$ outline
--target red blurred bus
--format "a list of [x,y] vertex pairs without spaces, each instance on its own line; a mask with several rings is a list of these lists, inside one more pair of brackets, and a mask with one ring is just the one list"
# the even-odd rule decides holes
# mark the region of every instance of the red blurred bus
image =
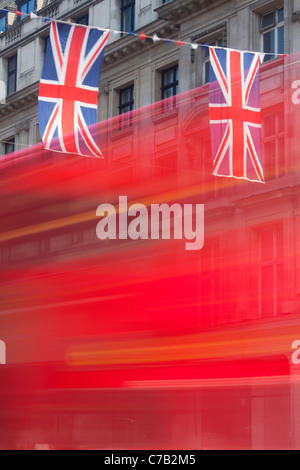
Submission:
[[[45,151],[40,145],[3,157],[0,163],[1,222],[0,245],[1,272],[0,291],[1,305],[0,338],[6,345],[6,364],[0,364],[0,449],[300,449],[299,366],[292,361],[292,343],[299,339],[300,247],[298,233],[300,218],[298,187],[298,109],[292,99],[298,71],[297,57],[286,57],[261,65],[261,85],[264,184],[213,176],[208,109],[208,90],[205,86],[176,97],[98,124],[95,128],[105,159],[99,160]],[[111,204],[120,213],[119,196],[127,197],[128,205],[139,204],[149,209],[153,204],[204,206],[204,246],[198,250],[186,250],[184,239],[122,238],[99,240],[96,230],[99,219],[95,213],[100,204]]]

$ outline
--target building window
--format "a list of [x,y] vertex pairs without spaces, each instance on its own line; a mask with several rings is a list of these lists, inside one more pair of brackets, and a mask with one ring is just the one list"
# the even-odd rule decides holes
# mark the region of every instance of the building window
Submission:
[[283,229],[282,224],[274,227],[269,227],[261,230],[259,234],[259,249],[260,253],[259,260],[259,294],[260,316],[264,318],[272,317],[281,313],[281,306],[283,290]]
[[87,14],[83,16],[77,19],[76,18],[76,23],[80,25],[88,26],[89,24],[89,15]]
[[172,67],[167,69],[162,72],[162,80],[161,95],[161,99],[163,100],[167,98],[172,97],[178,94],[178,65],[176,65]]
[[121,0],[121,31],[124,32],[133,32],[135,29],[135,0]]
[[282,9],[275,10],[261,17],[261,25],[260,29],[262,37],[262,50],[266,55],[264,61],[272,60],[278,54],[284,54],[284,8],[280,8]]
[[119,114],[121,115],[131,111],[134,109],[134,87],[135,86],[131,85],[119,91]]
[[29,14],[35,10],[35,0],[23,0],[17,2],[17,7],[18,11],[25,14]]
[[16,91],[17,73],[17,55],[15,55],[8,59],[8,70],[7,89],[7,96],[9,96]]
[[163,178],[172,177],[176,175],[176,171],[178,163],[178,155],[177,151],[175,151],[168,154],[156,157],[153,162],[154,164],[154,175],[156,179],[159,178]]
[[15,151],[15,139],[13,138],[10,139],[5,142],[5,154],[7,154],[11,153]]
[[[203,50],[203,56],[204,54],[203,61],[203,84],[209,83],[210,77],[210,56],[209,47],[204,47]],[[223,41],[222,39],[218,39],[208,44],[210,46],[218,47],[222,47],[223,45]]]
[[222,321],[221,314],[222,310],[221,301],[221,289],[220,266],[220,247],[218,241],[214,241],[210,240],[206,246],[206,250],[201,253],[200,285],[200,300],[199,304],[200,310],[200,325],[206,327],[220,322]]
[[266,179],[279,177],[285,174],[285,149],[284,126],[284,114],[283,109],[279,109],[275,111],[273,110],[263,116],[262,123],[263,147],[263,160],[264,172]]
[[6,31],[7,23],[7,16],[6,14],[4,15],[0,15],[0,33],[4,32]]

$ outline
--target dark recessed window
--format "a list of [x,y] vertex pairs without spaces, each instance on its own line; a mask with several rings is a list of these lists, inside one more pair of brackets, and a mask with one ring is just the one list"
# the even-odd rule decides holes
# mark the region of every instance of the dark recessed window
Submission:
[[35,10],[35,0],[23,0],[17,2],[17,8],[20,12],[25,14],[29,14]]
[[127,87],[121,90],[120,89],[119,98],[119,113],[120,115],[131,111],[134,109],[134,87],[135,86],[131,85]]
[[133,32],[135,29],[135,0],[121,0],[121,31],[124,32]]
[[89,25],[89,15],[87,14],[83,16],[77,19],[76,18],[76,23],[79,24],[87,26]]
[[177,95],[178,91],[178,65],[176,65],[172,67],[167,69],[162,72],[162,81],[161,94],[161,98],[164,99]]
[[13,138],[8,140],[5,143],[5,154],[7,154],[11,153],[15,151],[15,139]]
[[16,91],[17,73],[17,55],[15,55],[8,59],[8,65],[7,86],[7,97]]

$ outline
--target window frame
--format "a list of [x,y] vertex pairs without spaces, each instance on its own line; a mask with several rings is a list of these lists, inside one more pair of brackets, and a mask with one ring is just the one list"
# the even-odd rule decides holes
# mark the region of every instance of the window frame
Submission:
[[[162,69],[161,76],[161,99],[163,100],[174,97],[178,95],[179,79],[179,69],[178,64],[174,65],[163,70]],[[165,82],[165,75],[171,72],[173,74],[171,82]],[[164,94],[170,90],[172,90],[172,94],[167,96]]]
[[220,259],[221,246],[221,242],[220,238],[215,237],[207,241],[206,251],[201,253],[200,260],[199,283],[199,318],[201,327],[209,327],[222,322],[222,318],[218,318],[216,305],[220,305],[223,304],[222,288],[222,278],[219,259]]
[[[125,87],[120,89],[119,92],[119,115],[121,115],[125,114],[134,110],[134,84],[130,84]],[[124,92],[125,94],[128,90],[130,93],[130,99],[126,101],[122,102],[122,96]],[[129,108],[129,109],[126,108],[130,107]]]
[[6,155],[14,152],[15,150],[16,141],[15,143],[15,137],[12,137],[4,142],[4,154]]
[[[209,47],[204,47],[203,50],[203,85],[208,84],[209,82],[210,64],[210,60]],[[220,47],[224,47],[223,44],[223,39],[222,37],[218,37],[208,43],[207,46]],[[208,80],[207,77],[207,72],[208,74]]]
[[[285,134],[284,123],[284,111],[283,105],[265,111],[262,115],[262,140],[263,156],[268,155],[268,165],[264,160],[265,176],[272,179],[284,176],[286,165],[286,157],[284,145],[284,138]],[[270,163],[270,155],[267,149],[272,145],[274,146],[274,154],[272,160],[272,166]],[[271,122],[271,126],[269,126],[269,122]],[[269,121],[273,119],[273,122]]]
[[[35,11],[36,9],[36,0],[20,0],[16,2],[18,11],[25,14],[30,14],[30,13]],[[30,4],[33,3],[33,9],[30,8]],[[25,5],[26,9],[24,11],[24,7]],[[22,19],[21,17],[20,19]]]
[[5,25],[3,30],[2,31],[0,27],[0,34],[5,32],[7,29],[7,24],[8,26],[7,19],[7,13],[3,13],[1,14],[0,15],[0,24],[2,19],[3,21],[4,19]]
[[[8,58],[7,61],[7,97],[11,96],[13,94],[17,91],[17,54],[14,54],[14,55]],[[15,63],[15,67],[11,70],[10,69],[10,65],[14,59]],[[13,82],[13,86],[11,89],[11,83],[10,78],[14,77]]]
[[[284,266],[284,232],[282,223],[276,223],[276,224],[264,227],[260,227],[259,232],[259,257],[258,270],[259,318],[270,318],[278,316],[282,313],[282,302],[283,284],[280,286],[280,270],[282,270],[282,283],[284,283],[284,278],[283,274]],[[263,300],[265,296],[265,292],[263,287],[264,277],[264,273],[266,269],[271,269],[272,273],[272,312],[264,312],[264,304]],[[263,234],[268,232],[271,233],[272,239],[272,251],[272,256],[264,258],[262,250],[263,240]],[[282,245],[280,253],[280,234],[281,236]]]
[[[120,8],[121,12],[121,29],[122,33],[129,33],[134,32],[135,28],[135,0],[121,0],[121,4]],[[126,24],[126,14],[129,9],[130,17],[129,25]]]
[[[264,58],[264,62],[274,59],[279,54],[284,54],[284,40],[285,30],[284,11],[284,7],[279,8],[275,8],[268,12],[261,14],[260,23],[261,44],[261,48],[262,52],[266,54]],[[265,51],[265,43],[264,43],[266,35],[271,34],[274,30],[274,52],[270,50],[271,51]],[[269,26],[263,27],[263,22],[266,17],[274,12],[274,24]],[[283,43],[281,46],[279,43],[279,31],[283,29]],[[279,19],[279,14],[282,10],[283,14],[283,19]]]

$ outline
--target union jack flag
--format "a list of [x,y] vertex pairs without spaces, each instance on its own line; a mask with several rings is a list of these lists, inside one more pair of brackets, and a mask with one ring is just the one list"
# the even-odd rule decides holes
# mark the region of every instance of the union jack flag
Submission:
[[261,162],[261,118],[259,94],[259,74],[260,54],[210,47],[210,82],[209,103],[211,135],[213,159],[213,175],[226,176],[264,182],[264,177]]
[[89,28],[84,26],[53,22],[51,24],[50,36],[47,46],[42,76],[40,81],[38,110],[40,130],[45,148],[56,151],[96,157],[103,157],[100,149],[93,136],[89,127],[97,122],[98,85],[104,50],[109,35],[108,31],[103,32],[95,28]]

